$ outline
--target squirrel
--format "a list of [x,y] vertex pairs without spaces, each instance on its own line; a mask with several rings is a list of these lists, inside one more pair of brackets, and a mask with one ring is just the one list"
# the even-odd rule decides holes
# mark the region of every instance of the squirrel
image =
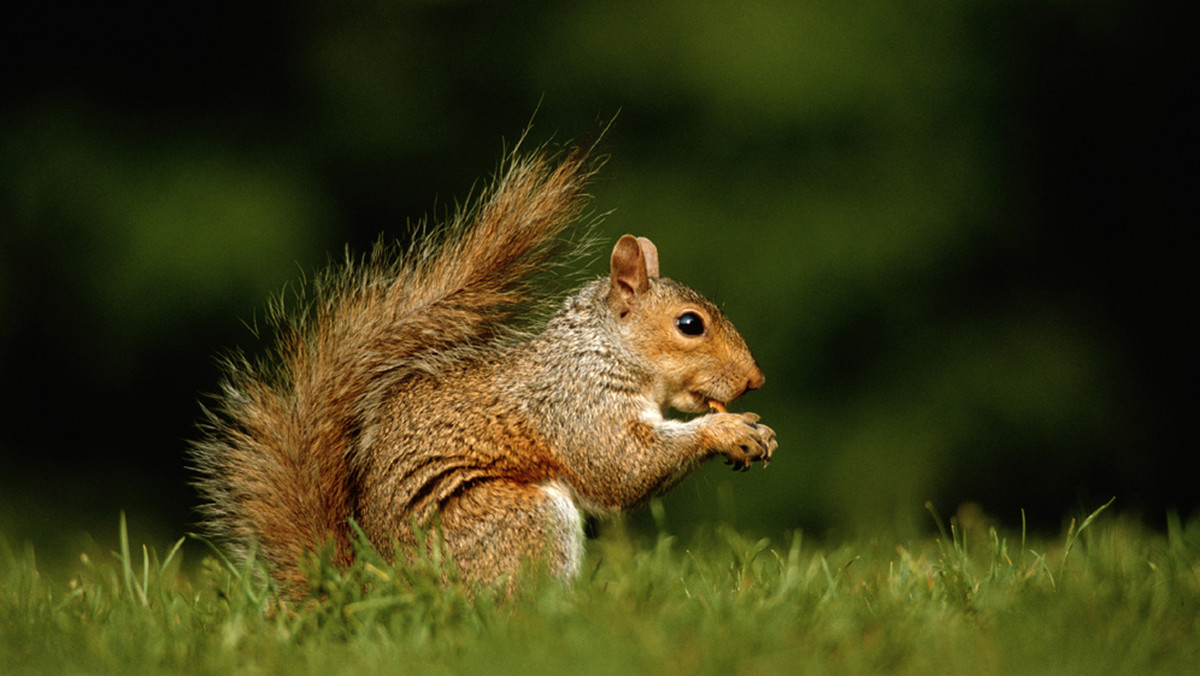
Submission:
[[[509,155],[491,188],[437,231],[406,250],[380,242],[367,257],[329,266],[290,309],[276,301],[269,316],[278,340],[264,360],[252,361],[238,352],[227,358],[220,393],[205,411],[191,455],[207,530],[243,558],[253,549],[280,585],[305,588],[304,559],[330,543],[339,566],[353,562],[352,519],[381,553],[414,546],[421,528],[435,528],[462,578],[474,584],[490,585],[531,564],[569,581],[579,573],[584,550],[583,514],[604,514],[632,508],[670,489],[708,458],[721,454],[738,471],[760,460],[765,467],[777,445],[774,432],[753,413],[728,413],[724,404],[762,386],[765,377],[733,324],[714,304],[681,283],[659,276],[658,251],[648,239],[625,234],[612,249],[609,275],[584,284],[563,300],[538,288],[540,280],[589,246],[564,235],[582,214],[593,169],[587,147],[564,154]],[[667,407],[699,415],[686,420],[663,417]]]

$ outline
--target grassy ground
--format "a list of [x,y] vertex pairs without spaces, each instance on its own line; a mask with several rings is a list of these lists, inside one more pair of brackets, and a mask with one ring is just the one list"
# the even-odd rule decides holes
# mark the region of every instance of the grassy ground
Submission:
[[60,581],[40,572],[33,551],[0,543],[0,673],[338,674],[403,673],[734,673],[1101,674],[1196,673],[1200,655],[1200,524],[1169,523],[1165,536],[1123,518],[1092,514],[1052,541],[1027,541],[1020,532],[999,534],[982,519],[951,520],[938,538],[902,544],[864,539],[828,550],[812,546],[797,535],[777,548],[719,527],[684,544],[664,534],[645,543],[614,528],[592,545],[587,570],[572,589],[536,579],[514,598],[502,600],[443,585],[436,561],[396,571],[377,562],[322,574],[326,602],[300,604],[278,613],[270,589],[214,556],[182,563],[178,544],[159,551],[130,545],[121,523],[121,544],[115,557],[81,557],[75,573]]

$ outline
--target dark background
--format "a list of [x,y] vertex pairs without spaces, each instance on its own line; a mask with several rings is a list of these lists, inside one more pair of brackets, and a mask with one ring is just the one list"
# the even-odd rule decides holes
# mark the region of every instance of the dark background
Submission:
[[203,394],[217,388],[216,355],[228,348],[260,349],[249,330],[271,296],[350,246],[363,252],[377,236],[404,237],[410,221],[442,217],[486,180],[532,120],[527,146],[583,137],[617,116],[601,147],[611,156],[593,192],[607,242],[627,231],[652,237],[660,247],[664,274],[684,280],[724,305],[758,355],[769,384],[742,403],[777,428],[781,447],[770,469],[734,476],[714,462],[666,500],[673,528],[720,520],[769,535],[800,527],[822,536],[872,532],[904,538],[931,527],[926,499],[946,513],[972,501],[1001,522],[1049,528],[1116,495],[1118,508],[1160,525],[1168,510],[1190,515],[1197,502],[1192,414],[1196,403],[1195,246],[1184,234],[1195,228],[1195,59],[1183,36],[1193,28],[1174,4],[1147,2],[559,2],[307,2],[25,8],[0,27],[0,490],[0,533],[50,549],[71,547],[82,532],[108,538],[122,509],[150,539],[179,537],[196,519],[184,454]]

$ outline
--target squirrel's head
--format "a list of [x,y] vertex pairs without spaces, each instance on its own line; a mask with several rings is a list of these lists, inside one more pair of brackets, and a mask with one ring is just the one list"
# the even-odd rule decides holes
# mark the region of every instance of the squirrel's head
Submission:
[[648,239],[625,234],[613,248],[607,303],[627,344],[649,364],[655,379],[652,396],[661,407],[670,406],[684,412],[701,413],[712,407],[717,408],[751,390],[761,387],[765,379],[743,339],[721,310],[695,291],[673,280],[659,277],[657,248]]

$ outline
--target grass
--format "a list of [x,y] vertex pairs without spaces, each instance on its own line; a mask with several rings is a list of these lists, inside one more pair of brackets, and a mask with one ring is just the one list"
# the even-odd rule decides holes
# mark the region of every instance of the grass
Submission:
[[797,533],[779,547],[718,526],[684,544],[664,533],[645,542],[615,525],[593,544],[584,576],[571,588],[534,577],[514,598],[468,593],[456,583],[443,584],[444,566],[431,559],[399,570],[369,559],[347,570],[322,569],[318,575],[323,602],[292,603],[285,610],[261,576],[210,553],[184,564],[182,539],[163,550],[131,546],[122,516],[118,552],[103,562],[84,556],[64,581],[41,572],[32,547],[13,549],[0,538],[0,673],[290,674],[451,673],[691,674],[720,673],[1106,674],[1195,673],[1200,656],[1200,524],[1170,520],[1165,535],[1100,509],[1051,540],[1000,532],[969,512],[946,523],[934,512],[941,536],[905,544],[866,539],[831,548],[815,547]]

